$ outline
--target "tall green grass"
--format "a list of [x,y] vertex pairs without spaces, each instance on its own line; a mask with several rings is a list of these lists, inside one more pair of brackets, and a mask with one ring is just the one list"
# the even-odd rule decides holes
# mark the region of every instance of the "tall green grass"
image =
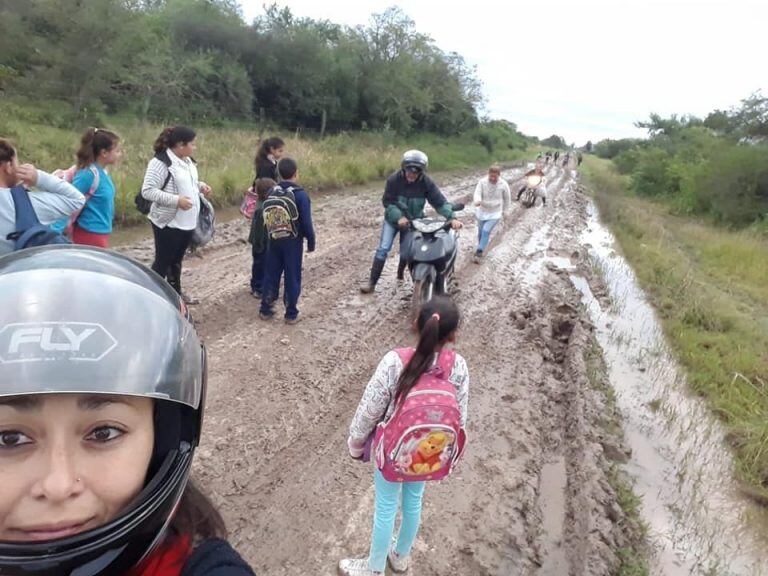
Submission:
[[[522,158],[524,151],[503,145],[496,146],[492,152],[472,134],[450,138],[426,134],[407,139],[388,133],[363,132],[334,135],[321,139],[299,136],[276,129],[264,133],[264,137],[275,135],[285,139],[287,153],[298,160],[301,184],[311,189],[341,188],[374,180],[381,180],[398,167],[403,150],[417,147],[429,154],[431,170],[449,170],[481,166],[496,161],[508,161]],[[71,128],[74,121],[65,109],[52,102],[34,107],[0,99],[3,108],[0,117],[0,137],[13,139],[22,161],[31,162],[47,172],[73,164],[81,129]],[[214,204],[220,206],[237,204],[253,178],[253,161],[260,132],[256,125],[231,125],[217,127],[196,126],[198,150],[196,155],[201,179],[212,185]],[[164,126],[124,117],[92,118],[91,125],[112,129],[120,135],[124,152],[122,162],[110,170],[117,189],[115,218],[118,226],[144,221],[133,205],[133,199],[141,184],[146,166],[152,154],[152,143]]]
[[603,219],[613,230],[627,259],[633,267],[641,284],[658,311],[665,333],[687,373],[689,384],[695,391],[705,397],[727,427],[729,441],[734,448],[738,470],[747,490],[759,500],[768,503],[768,240],[757,230],[730,231],[689,218],[671,214],[669,206],[634,197],[626,193],[626,179],[615,172],[609,162],[591,158],[584,165],[587,182],[593,191]]

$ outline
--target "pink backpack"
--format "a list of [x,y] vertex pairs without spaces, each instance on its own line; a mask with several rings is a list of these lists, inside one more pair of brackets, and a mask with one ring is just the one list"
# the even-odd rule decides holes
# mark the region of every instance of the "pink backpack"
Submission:
[[245,193],[240,205],[240,212],[245,218],[251,220],[259,203],[258,196],[254,185],[252,185]]
[[[441,351],[437,364],[421,376],[404,400],[398,405],[390,418],[377,426],[374,440],[375,462],[383,477],[389,482],[404,482],[440,480],[448,476],[462,454],[466,440],[466,432],[461,426],[461,412],[457,401],[455,387],[449,380],[455,361],[455,351],[448,349]],[[416,351],[412,348],[396,350],[405,366]]]

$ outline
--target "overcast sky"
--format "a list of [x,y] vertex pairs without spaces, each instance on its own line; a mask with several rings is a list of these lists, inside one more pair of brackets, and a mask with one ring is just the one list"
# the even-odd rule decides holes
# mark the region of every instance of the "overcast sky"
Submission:
[[[431,36],[442,50],[459,52],[471,65],[476,65],[487,98],[485,114],[514,121],[524,133],[544,137],[556,133],[581,146],[586,141],[642,135],[632,124],[654,112],[667,116],[674,113],[704,116],[715,108],[728,109],[759,89],[768,94],[768,1],[612,0],[510,2],[487,0],[462,1],[444,0],[291,0],[277,3],[289,7],[294,14],[351,25],[366,24],[372,14],[398,4],[416,23],[417,30]],[[263,0],[240,0],[247,22],[262,12]]]

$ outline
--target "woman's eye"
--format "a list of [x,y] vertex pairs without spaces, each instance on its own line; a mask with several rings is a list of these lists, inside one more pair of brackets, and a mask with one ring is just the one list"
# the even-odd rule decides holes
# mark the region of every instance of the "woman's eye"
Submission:
[[105,443],[114,440],[124,434],[124,431],[118,428],[111,426],[105,426],[94,429],[85,439],[101,443]]
[[0,431],[0,449],[7,448],[13,448],[32,443],[32,440],[24,434],[18,431],[12,430],[5,431]]

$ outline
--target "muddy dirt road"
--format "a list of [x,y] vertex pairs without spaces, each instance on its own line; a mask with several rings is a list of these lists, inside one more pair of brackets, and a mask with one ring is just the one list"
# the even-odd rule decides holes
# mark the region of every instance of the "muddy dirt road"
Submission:
[[[395,281],[396,261],[391,257],[375,295],[362,296],[357,287],[367,276],[381,224],[380,186],[313,199],[318,240],[316,253],[306,255],[300,324],[293,326],[258,319],[258,303],[249,294],[250,248],[244,242],[248,223],[239,220],[221,227],[216,242],[202,257],[187,259],[184,286],[203,301],[193,312],[209,351],[210,378],[204,438],[196,460],[195,473],[225,513],[235,545],[261,575],[335,574],[339,557],[367,554],[372,516],[372,467],[349,459],[345,442],[348,425],[363,389],[382,355],[393,346],[412,342],[407,323],[411,283]],[[509,223],[498,227],[485,261],[479,265],[470,261],[477,233],[471,209],[464,212],[456,296],[464,319],[457,347],[470,365],[469,450],[457,473],[444,483],[428,486],[421,534],[415,547],[413,575],[603,575],[615,570],[618,562],[613,550],[623,545],[622,513],[606,477],[609,456],[621,457],[621,449],[603,428],[607,413],[601,393],[590,385],[583,358],[591,342],[591,326],[579,305],[579,295],[565,274],[549,263],[561,259],[576,268],[588,266],[577,239],[586,226],[587,199],[578,190],[575,171],[549,167],[549,204],[527,210],[515,202]],[[439,179],[450,199],[468,201],[480,172]],[[122,250],[144,261],[151,257],[151,243],[143,242]],[[504,172],[515,192],[523,170],[513,168]]]

